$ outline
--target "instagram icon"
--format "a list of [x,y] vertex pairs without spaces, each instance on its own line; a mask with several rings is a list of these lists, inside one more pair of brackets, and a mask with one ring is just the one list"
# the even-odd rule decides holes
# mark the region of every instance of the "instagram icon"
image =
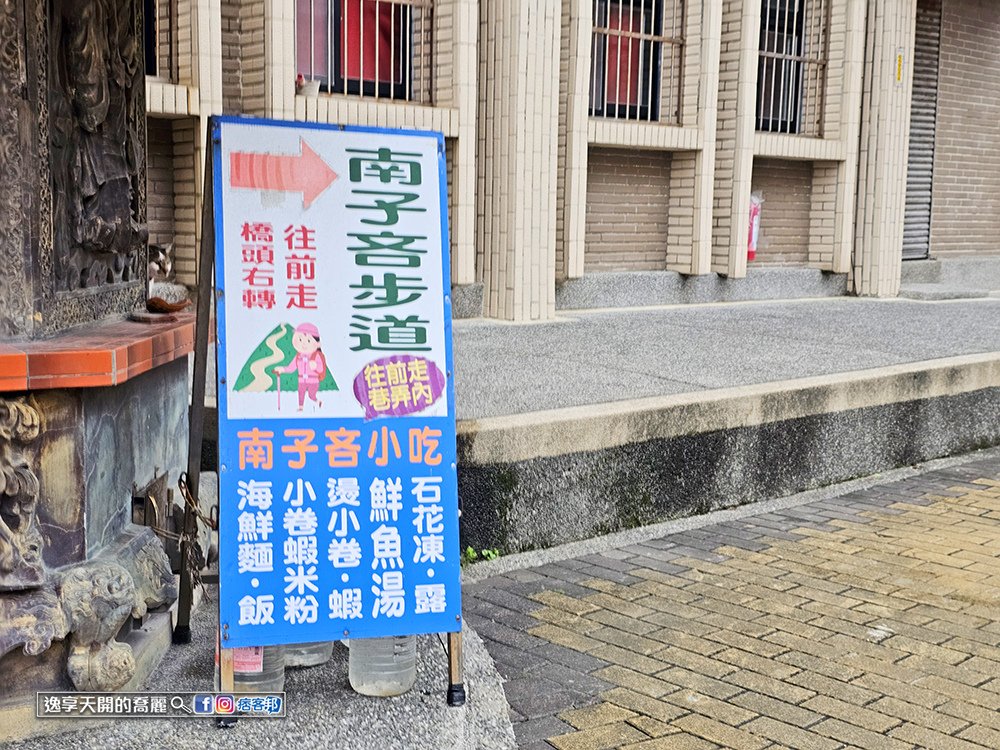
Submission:
[[231,714],[235,712],[235,698],[231,695],[224,694],[215,696],[215,714]]

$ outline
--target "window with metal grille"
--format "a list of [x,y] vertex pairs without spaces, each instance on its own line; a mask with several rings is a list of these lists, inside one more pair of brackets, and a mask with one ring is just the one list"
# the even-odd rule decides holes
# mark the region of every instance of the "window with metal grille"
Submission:
[[143,0],[144,23],[143,36],[145,74],[151,76],[174,80],[178,78],[175,31],[177,19],[177,0]]
[[679,123],[682,67],[684,0],[593,0],[593,26],[590,89],[590,115],[644,121],[661,121]]
[[822,136],[824,99],[828,58],[829,0],[763,0],[760,37],[760,54],[757,88],[757,131]]
[[432,0],[297,0],[296,33],[297,73],[306,81],[318,81],[321,90],[328,92],[431,103],[431,56]]

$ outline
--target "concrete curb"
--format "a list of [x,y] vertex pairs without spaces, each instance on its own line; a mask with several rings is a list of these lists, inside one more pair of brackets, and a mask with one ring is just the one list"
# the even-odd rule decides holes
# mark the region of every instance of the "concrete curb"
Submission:
[[494,576],[605,551],[664,537],[676,533],[792,508],[862,490],[894,483],[910,477],[986,459],[1000,459],[1000,448],[993,448],[964,455],[933,460],[913,466],[893,470],[783,497],[762,501],[728,509],[663,522],[612,533],[580,541],[567,543],[546,549],[510,554],[491,561],[485,561],[466,567],[462,573],[462,585],[475,584]]

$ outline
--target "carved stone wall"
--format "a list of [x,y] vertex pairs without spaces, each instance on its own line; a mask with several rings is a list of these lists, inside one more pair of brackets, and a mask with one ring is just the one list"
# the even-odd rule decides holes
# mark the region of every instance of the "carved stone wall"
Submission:
[[145,294],[146,240],[145,148],[146,142],[141,0],[0,0],[0,173],[5,189],[0,195],[0,292],[8,302],[0,311],[0,338],[48,335],[65,328],[129,311],[141,305]]
[[[115,388],[103,388],[90,391],[84,406],[83,438],[84,490],[89,511],[86,521],[86,545],[89,555],[112,543],[131,515],[131,505],[125,502],[135,487],[142,487],[164,472],[170,477],[168,486],[173,487],[186,462],[188,418],[188,370],[185,358],[146,373]],[[106,456],[115,456],[112,462]]]
[[34,116],[26,105],[27,89],[27,53],[24,34],[25,18],[23,0],[0,0],[0,184],[3,188],[0,192],[0,298],[5,302],[0,308],[0,338],[24,336],[30,332],[33,307],[29,268],[30,232],[25,220],[30,212],[26,194],[33,181],[27,134],[33,132]]
[[0,591],[19,590],[40,585],[45,577],[41,551],[42,541],[36,511],[39,488],[39,482],[24,453],[23,446],[36,440],[39,434],[39,415],[35,408],[23,400],[0,399]]
[[[116,690],[134,676],[137,658],[126,639],[139,633],[129,622],[173,601],[177,593],[169,559],[153,529],[128,522],[133,492],[156,476],[168,475],[172,485],[183,468],[187,426],[187,366],[182,358],[109,388],[72,388],[0,395],[0,717],[33,710],[35,690]],[[146,141],[142,0],[0,0],[0,343],[11,339],[48,337],[73,326],[127,313],[143,304],[146,291]],[[141,656],[163,648],[133,637]],[[0,738],[10,729],[0,718]]]

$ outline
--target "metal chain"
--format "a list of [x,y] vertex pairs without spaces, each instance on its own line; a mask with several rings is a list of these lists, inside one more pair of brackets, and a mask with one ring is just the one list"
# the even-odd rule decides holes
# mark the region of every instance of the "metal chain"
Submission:
[[188,476],[186,472],[182,472],[178,481],[178,486],[185,503],[198,520],[199,520],[212,530],[218,530],[218,505],[214,506],[207,517],[200,509],[192,495],[188,483]]
[[[179,543],[179,549],[186,550],[186,559],[182,562],[191,572],[193,588],[201,587],[202,583],[199,562],[195,556],[195,550],[197,538],[197,522],[194,529],[191,533],[169,531],[161,525],[156,499],[151,493],[148,499],[154,515],[154,522],[151,527],[156,535]],[[196,519],[213,531],[218,529],[218,506],[213,506],[209,515],[205,515],[198,506],[190,491],[187,473],[183,472],[179,477],[178,486],[185,504],[194,515]]]
[[178,486],[186,506],[194,516],[196,521],[194,530],[187,534],[183,529],[181,535],[182,548],[186,548],[186,559],[182,563],[187,566],[191,573],[192,588],[197,589],[202,587],[201,571],[195,555],[195,551],[197,532],[197,520],[213,531],[218,530],[218,505],[213,506],[208,517],[202,512],[191,492],[187,472],[182,472],[178,480]]

